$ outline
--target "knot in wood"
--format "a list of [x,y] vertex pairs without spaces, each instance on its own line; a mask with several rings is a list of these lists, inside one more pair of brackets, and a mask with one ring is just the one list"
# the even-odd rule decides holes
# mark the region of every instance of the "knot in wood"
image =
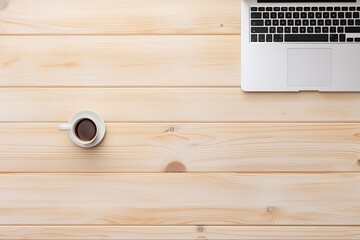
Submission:
[[8,7],[9,3],[9,0],[0,0],[0,10],[4,10]]
[[166,172],[186,172],[187,170],[186,166],[182,163],[178,161],[174,161],[170,163],[166,166],[165,171]]

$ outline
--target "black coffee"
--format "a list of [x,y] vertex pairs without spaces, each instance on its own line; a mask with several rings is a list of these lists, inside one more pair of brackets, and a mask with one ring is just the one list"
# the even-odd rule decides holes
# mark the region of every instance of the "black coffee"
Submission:
[[89,119],[84,119],[80,121],[79,121],[76,126],[75,128],[75,132],[78,138],[84,141],[88,141],[92,140],[96,136],[97,130],[96,124],[91,120]]

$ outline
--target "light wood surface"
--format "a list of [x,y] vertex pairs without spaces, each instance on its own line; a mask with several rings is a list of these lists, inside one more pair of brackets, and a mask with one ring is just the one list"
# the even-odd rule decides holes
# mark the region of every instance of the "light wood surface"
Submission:
[[360,171],[359,153],[360,133],[360,124],[325,123],[285,123],[203,124],[173,124],[169,123],[125,124],[111,123],[107,124],[107,134],[102,144],[95,149],[85,150],[76,146],[66,137],[66,133],[57,130],[58,123],[12,123],[0,125],[0,171],[5,172],[164,172],[169,171],[184,172],[293,172]]
[[124,174],[57,174],[0,174],[0,203],[1,209],[0,224],[8,224],[21,225],[29,224],[38,225],[52,224],[122,225],[359,225],[360,199],[360,173],[318,173],[255,174],[206,173],[202,174],[183,173],[149,174],[142,173]]
[[[137,239],[296,240],[360,240],[360,158],[359,153],[360,95],[356,93],[245,93],[240,90],[240,0],[0,0],[0,239],[62,240],[67,239]],[[57,132],[57,125],[66,122],[73,113],[84,109],[91,109],[100,113],[105,119],[108,131],[104,141],[98,148],[84,150],[73,145],[64,132]]]
[[0,11],[0,33],[5,34],[143,34],[240,34],[240,0],[170,0],[135,0],[129,1],[117,0],[8,0],[1,0]]
[[20,238],[24,239],[41,240],[73,240],[77,239],[81,240],[85,239],[94,240],[104,239],[115,240],[144,239],[144,235],[148,240],[182,240],[186,239],[195,240],[254,240],[315,240],[336,240],[343,239],[356,240],[360,239],[360,227],[356,226],[346,227],[328,227],[318,226],[314,227],[302,226],[283,226],[279,227],[273,226],[200,226],[127,226],[123,227],[115,226],[54,226],[22,226],[10,227],[0,227],[0,239],[17,240]]
[[236,35],[228,36],[221,35],[217,36],[206,36],[201,36],[101,36],[32,36],[26,37],[8,36],[0,38],[0,86],[97,86],[101,87],[108,86],[168,86],[240,86],[240,37]]
[[92,109],[100,113],[107,122],[232,122],[263,122],[267,121],[288,122],[348,122],[360,120],[360,113],[358,109],[360,105],[360,94],[356,93],[244,93],[240,88],[0,88],[0,122],[67,121],[73,113],[85,109]]

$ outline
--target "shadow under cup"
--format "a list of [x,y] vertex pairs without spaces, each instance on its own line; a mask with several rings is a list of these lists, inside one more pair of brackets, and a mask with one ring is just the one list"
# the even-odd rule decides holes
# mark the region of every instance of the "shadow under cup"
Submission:
[[87,142],[91,142],[97,135],[97,127],[94,121],[88,118],[83,118],[85,119],[80,119],[75,125],[74,132],[77,138],[82,141]]

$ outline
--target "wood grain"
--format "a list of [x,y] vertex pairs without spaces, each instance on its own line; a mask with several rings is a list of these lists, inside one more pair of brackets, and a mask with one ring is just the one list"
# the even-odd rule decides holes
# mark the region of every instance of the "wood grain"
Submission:
[[351,122],[360,120],[360,112],[358,108],[360,104],[360,95],[356,93],[262,93],[244,93],[238,88],[95,88],[0,88],[0,122],[67,121],[71,115],[83,109],[91,109],[96,111],[104,117],[107,122],[229,122],[267,122],[271,121],[284,122]]
[[239,174],[219,173],[193,174],[195,173],[139,174],[77,174],[0,174],[0,224],[15,225],[39,224],[44,225],[62,224],[115,225],[121,224],[126,225],[359,225],[360,199],[360,174],[353,173],[269,174]]
[[28,37],[20,36],[2,36],[0,40],[0,86],[81,86],[85,87],[94,86],[192,86],[240,86],[240,36],[234,36],[110,36],[32,36]]
[[158,0],[154,1],[144,0],[134,0],[130,1],[120,0],[54,0],[50,1],[46,0],[7,0],[8,4],[4,4],[0,10],[0,33],[5,34],[240,34],[240,0],[170,0]]
[[0,124],[0,172],[185,172],[305,172],[314,171],[318,172],[337,171],[341,172],[354,171],[360,171],[360,155],[359,151],[360,135],[360,124],[348,124],[338,123],[326,124],[275,123],[213,124],[173,124],[169,123],[159,124],[123,124],[111,123],[107,124],[107,134],[101,145],[94,149],[82,149],[74,145],[68,138],[66,133],[57,130],[58,123],[19,123],[15,124]]
[[203,239],[214,240],[288,240],[340,240],[356,240],[360,239],[360,227],[356,226],[346,227],[341,226],[325,227],[317,226],[315,227],[301,226],[239,226],[145,226],[53,226],[8,226],[4,227],[0,227],[0,238],[11,240],[25,239],[34,240],[62,240],[69,239],[73,240],[77,239],[82,240],[97,240],[101,239],[116,240],[144,239],[153,240],[181,240],[188,239],[199,240]]

